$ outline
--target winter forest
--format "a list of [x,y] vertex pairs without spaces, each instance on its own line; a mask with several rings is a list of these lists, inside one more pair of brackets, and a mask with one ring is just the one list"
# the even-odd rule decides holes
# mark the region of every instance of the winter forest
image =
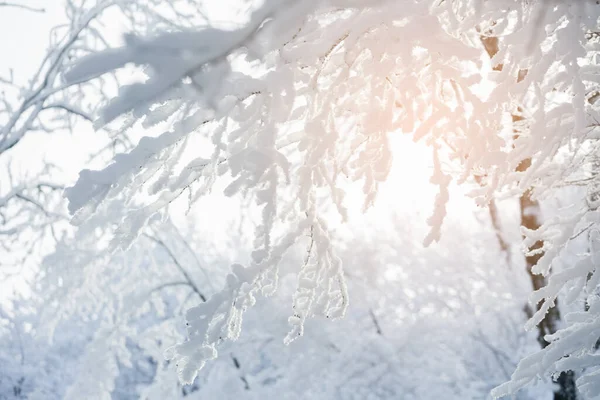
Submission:
[[0,0],[0,400],[26,399],[353,400],[421,400],[456,399],[600,400],[600,1],[587,0]]

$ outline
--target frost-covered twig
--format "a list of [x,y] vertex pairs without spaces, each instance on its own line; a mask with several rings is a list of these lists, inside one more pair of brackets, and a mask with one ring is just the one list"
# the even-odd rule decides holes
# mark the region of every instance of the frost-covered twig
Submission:
[[44,8],[38,8],[29,6],[25,4],[21,4],[12,2],[1,1],[3,2],[0,2],[0,7],[11,7],[25,9],[25,10],[35,12],[42,13],[46,12]]

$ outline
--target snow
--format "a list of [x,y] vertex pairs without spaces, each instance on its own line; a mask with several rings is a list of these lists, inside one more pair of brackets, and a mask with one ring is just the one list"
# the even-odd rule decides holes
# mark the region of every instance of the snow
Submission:
[[[0,334],[7,339],[0,355],[10,380],[1,389],[43,398],[112,397],[131,381],[143,382],[147,396],[241,397],[240,392],[259,398],[275,393],[346,398],[416,398],[508,396],[547,398],[552,390],[547,383],[563,370],[574,370],[582,397],[599,396],[596,346],[599,316],[597,259],[597,149],[593,138],[599,116],[591,97],[598,83],[593,32],[599,19],[597,6],[587,1],[564,1],[553,4],[468,0],[454,2],[349,0],[311,1],[269,0],[245,5],[245,16],[238,23],[208,24],[197,1],[66,4],[73,20],[57,50],[52,48],[39,76],[21,90],[2,80],[13,97],[1,110],[0,155],[9,184],[0,188],[2,248],[15,260],[22,250],[35,266],[26,278],[29,293],[12,296],[0,309]],[[61,150],[81,153],[65,175],[81,170],[74,184],[43,159],[39,174],[13,176],[6,154],[30,158],[36,132],[76,132],[93,117],[98,134],[81,148],[54,143]],[[123,17],[131,31],[116,45],[99,33],[106,6]],[[481,36],[500,37],[498,53],[488,60]],[[101,149],[98,161],[86,162],[101,137],[119,147]],[[78,353],[54,362],[72,337]],[[64,186],[72,227],[55,192]],[[520,204],[515,216],[499,205],[504,197]],[[139,80],[122,79],[124,69],[136,68]],[[568,208],[545,207],[564,195]],[[548,322],[548,312],[559,307],[561,319]],[[314,376],[330,364],[334,366],[331,376]],[[59,362],[59,373],[43,363]],[[396,139],[406,133],[415,143]],[[48,176],[63,183],[47,184]]]

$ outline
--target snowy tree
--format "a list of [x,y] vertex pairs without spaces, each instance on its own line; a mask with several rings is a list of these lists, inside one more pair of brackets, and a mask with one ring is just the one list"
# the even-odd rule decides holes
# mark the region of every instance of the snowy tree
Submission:
[[[119,224],[113,244],[127,248],[149,218],[185,192],[191,203],[209,191],[219,176],[233,177],[226,193],[250,195],[263,212],[263,224],[257,229],[254,258],[249,266],[235,265],[223,292],[188,312],[190,340],[172,349],[183,381],[190,382],[206,361],[215,357],[217,344],[239,336],[242,315],[259,293],[270,295],[276,286],[277,266],[284,251],[308,234],[307,257],[302,262],[288,342],[302,334],[305,321],[311,315],[342,316],[347,305],[346,285],[331,239],[323,208],[330,204],[346,219],[344,180],[359,181],[364,185],[365,208],[372,204],[380,182],[386,179],[392,156],[386,135],[393,131],[411,132],[416,140],[425,140],[431,145],[435,166],[432,180],[440,189],[425,244],[438,241],[451,179],[466,183],[473,177],[483,177],[472,195],[483,205],[496,196],[525,193],[532,199],[551,195],[556,186],[583,172],[595,149],[596,35],[599,7],[591,1],[540,2],[459,0],[438,2],[336,1],[332,3],[268,1],[254,9],[247,22],[239,28],[199,27],[192,31],[175,31],[144,37],[128,35],[125,47],[85,58],[66,75],[70,81],[88,80],[131,62],[146,67],[147,80],[128,86],[102,110],[98,124],[103,125],[126,113],[148,125],[157,120],[173,120],[173,128],[156,138],[143,140],[139,146],[101,171],[83,171],[77,184],[67,192],[75,223],[82,223],[100,208],[124,204],[115,194],[125,194],[129,202],[150,191],[145,202],[114,217]],[[562,253],[580,229],[593,229],[595,210],[585,207],[569,216],[554,217],[537,229],[525,229],[527,255],[542,254],[531,272],[549,277],[548,284],[534,293],[533,304],[542,303],[530,320],[530,328],[541,322],[563,289],[571,301],[584,294],[590,304],[586,310],[565,315],[565,327],[544,339],[551,342],[544,350],[524,360],[510,382],[494,391],[497,395],[515,391],[544,372],[579,371],[578,388],[589,397],[600,393],[594,384],[596,313],[593,250],[574,265],[561,265]],[[480,32],[501,41],[500,50],[487,62]],[[195,137],[205,145],[204,155],[183,156]],[[455,175],[442,171],[442,159],[449,160],[457,169]]]
[[[0,2],[2,18],[19,17],[18,10],[41,12],[24,16],[24,20],[34,25],[48,17],[50,23],[58,23],[44,12],[64,8],[66,20],[50,29],[47,47],[37,68],[26,67],[0,71],[0,227],[0,333],[3,342],[0,399],[10,395],[20,398],[64,398],[64,384],[71,379],[69,363],[77,360],[79,351],[84,354],[100,347],[93,344],[107,338],[100,334],[90,341],[83,326],[114,331],[116,325],[84,324],[91,317],[67,312],[69,302],[56,303],[57,292],[68,287],[64,268],[39,268],[43,257],[72,242],[72,235],[61,194],[73,173],[73,165],[103,165],[114,153],[127,150],[136,136],[128,132],[104,130],[102,135],[93,134],[88,127],[97,106],[116,94],[119,80],[127,78],[127,74],[109,74],[93,81],[65,83],[63,74],[77,57],[118,44],[118,38],[104,24],[118,20],[124,29],[142,34],[165,26],[181,29],[203,18],[198,7],[198,13],[187,15],[180,10],[189,7],[190,2],[180,1],[166,5],[159,1],[122,4],[111,1],[67,1],[59,6],[49,5],[47,11],[16,3]],[[53,338],[47,330],[65,326],[81,335],[64,335],[65,329],[59,329],[58,343],[44,349],[45,340]],[[95,243],[75,256],[81,258],[95,250],[94,256],[102,261],[102,248]],[[117,346],[105,356],[110,358],[106,368],[114,367],[115,354],[124,358],[122,349]],[[125,342],[126,336],[113,335],[106,346]],[[103,306],[89,301],[85,306]],[[153,243],[145,243],[146,248],[153,248]],[[51,317],[47,317],[49,310],[55,311]],[[71,247],[72,254],[79,248]],[[146,301],[152,297],[145,293]],[[88,267],[95,265],[88,260]]]
[[[132,63],[141,67],[139,81],[121,86],[118,94],[101,109],[94,124],[122,136],[133,129],[167,126],[161,134],[142,138],[131,150],[117,155],[106,168],[82,170],[76,184],[65,191],[81,243],[95,243],[94,231],[112,232],[108,250],[133,248],[141,240],[162,241],[147,230],[152,221],[166,219],[173,204],[185,202],[188,209],[211,191],[223,190],[226,195],[244,199],[255,206],[248,214],[261,217],[255,229],[251,257],[243,263],[235,260],[221,290],[187,312],[188,340],[170,349],[167,356],[176,362],[181,382],[192,382],[201,368],[240,335],[243,316],[260,296],[270,296],[277,290],[285,253],[305,247],[296,260],[297,279],[286,344],[301,336],[311,317],[339,318],[345,314],[349,302],[347,277],[353,277],[353,269],[343,272],[334,226],[354,213],[356,186],[361,185],[361,209],[371,208],[381,185],[388,178],[394,155],[390,135],[404,133],[430,146],[433,166],[431,181],[439,190],[424,241],[427,246],[440,240],[453,180],[472,189],[470,194],[482,207],[499,198],[521,197],[525,257],[535,283],[528,329],[538,326],[547,347],[523,359],[509,380],[492,391],[496,396],[512,394],[544,375],[576,371],[579,391],[588,398],[600,395],[596,349],[599,318],[595,260],[597,243],[597,61],[599,8],[595,1],[575,0],[554,1],[486,0],[421,1],[351,0],[313,1],[267,0],[259,4],[248,4],[248,13],[235,24],[215,24],[199,17],[178,25],[164,22],[170,6],[157,1],[155,13],[145,7],[146,2],[129,2],[124,15],[149,18],[146,31],[126,34],[123,45],[95,54],[77,51],[72,56],[84,56],[75,64],[63,64],[53,73],[65,78],[63,85],[95,85],[110,73]],[[0,137],[0,149],[18,141],[25,131],[44,128],[39,116],[45,100],[41,99],[9,121]],[[569,207],[545,216],[538,212],[537,202],[549,201],[568,185],[584,186],[586,194],[571,199]],[[559,294],[561,299],[562,321],[551,320]],[[496,39],[499,49],[491,55],[486,45]],[[94,8],[114,3],[97,1]],[[191,15],[180,10],[172,15]]]
[[[170,2],[152,1],[142,4],[131,2],[124,3],[107,0],[69,0],[64,2],[64,20],[49,29],[47,47],[37,67],[29,66],[16,70],[9,64],[0,73],[0,167],[0,234],[3,239],[0,243],[0,263],[9,274],[19,274],[19,267],[32,258],[39,263],[39,253],[46,254],[67,227],[62,222],[69,220],[59,196],[70,179],[72,165],[64,162],[64,152],[74,147],[64,137],[69,133],[77,137],[79,132],[90,133],[89,127],[100,104],[117,94],[119,83],[128,79],[128,74],[106,74],[98,79],[81,82],[66,82],[63,75],[75,59],[119,44],[120,38],[104,27],[108,21],[116,21],[127,31],[147,34],[156,29],[184,29],[202,20],[202,13],[186,14],[181,11],[190,7],[190,2],[185,0]],[[88,157],[79,166],[101,165],[116,153],[131,148],[132,134],[128,132],[105,129],[102,135],[88,135],[90,146],[86,148],[81,147],[77,150]],[[17,9],[43,13],[25,14],[27,23],[38,24],[45,16],[43,9],[15,2],[0,2],[3,17],[18,17]],[[47,151],[40,152],[39,148],[45,146]]]

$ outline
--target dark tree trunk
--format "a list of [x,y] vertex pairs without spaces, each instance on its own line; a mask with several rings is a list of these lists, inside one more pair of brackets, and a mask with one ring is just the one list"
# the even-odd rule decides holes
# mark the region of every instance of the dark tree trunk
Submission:
[[[531,230],[536,230],[541,226],[540,213],[540,206],[538,202],[531,198],[531,189],[523,193],[520,199],[521,226]],[[575,375],[573,371],[567,371],[560,374],[554,381],[559,387],[554,393],[554,400],[577,400],[577,394],[575,382]],[[550,344],[544,339],[546,335],[552,334],[557,331],[560,315],[558,307],[558,301],[556,301],[555,306],[549,310],[545,317],[538,325],[538,331],[537,340],[542,349]],[[544,276],[532,273],[532,269],[543,255],[542,251],[535,254],[525,256],[526,268],[532,284],[533,290],[537,290],[545,286],[547,282]],[[481,41],[491,59],[499,50],[497,37],[482,35]],[[525,172],[531,165],[531,159],[524,159],[517,168],[517,172]],[[498,225],[495,203],[489,211],[496,230]],[[529,250],[542,249],[543,241],[537,241]],[[527,74],[527,70],[523,70],[518,73],[517,81],[524,79]],[[513,123],[518,123],[524,118],[516,114],[512,116]],[[524,309],[529,318],[534,314],[527,304]],[[499,64],[493,67],[496,71],[502,70],[503,65]],[[505,249],[506,245],[500,240],[501,247]],[[518,136],[518,130],[515,130],[515,140]],[[539,311],[540,304],[535,305]]]
[[[531,198],[529,190],[520,197],[521,215],[521,226],[534,230],[538,229],[541,225],[539,218],[540,208],[539,203]],[[573,371],[567,371],[560,374],[554,381],[559,387],[554,393],[554,400],[577,400],[577,391],[575,383],[575,375]],[[558,300],[556,300],[555,306],[549,309],[543,320],[538,325],[538,330],[537,341],[543,349],[549,344],[544,338],[546,335],[556,333],[560,316],[558,305]],[[538,290],[546,285],[546,279],[541,275],[533,274],[532,269],[543,255],[543,252],[532,255],[526,256],[526,267],[534,290]],[[528,158],[522,162],[517,170],[524,171],[530,166],[531,162]],[[528,250],[540,249],[543,245],[542,241],[538,241]],[[529,317],[534,314],[526,304],[526,311]],[[539,311],[540,304],[538,303],[537,307]]]
[[575,375],[573,371],[568,371],[566,372],[562,372],[556,381],[559,386],[558,390],[554,392],[554,400],[572,400],[577,399],[577,389],[575,383]]

